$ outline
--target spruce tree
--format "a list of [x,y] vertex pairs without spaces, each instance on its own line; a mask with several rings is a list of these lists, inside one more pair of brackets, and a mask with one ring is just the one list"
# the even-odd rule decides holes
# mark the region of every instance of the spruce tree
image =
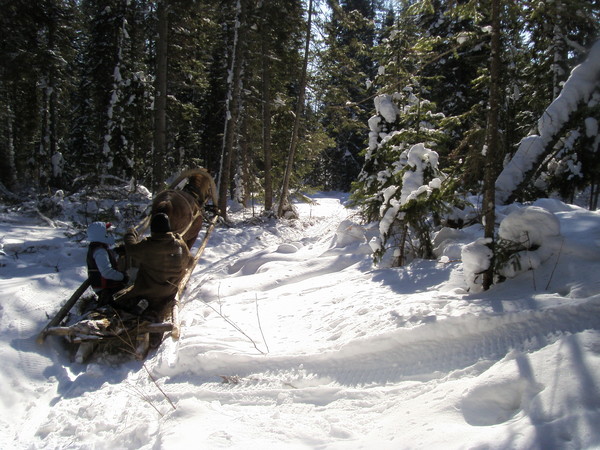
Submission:
[[21,1],[0,3],[2,11],[0,45],[0,57],[3,61],[0,71],[0,113],[2,117],[0,131],[3,137],[0,149],[2,160],[1,181],[11,187],[28,186],[46,189],[51,185],[64,186],[63,171],[65,136],[69,121],[71,84],[70,71],[74,55],[72,49],[77,23],[73,6],[69,2],[57,0],[47,0],[35,3]]
[[323,106],[321,113],[323,126],[333,141],[333,145],[321,154],[322,175],[314,180],[327,189],[337,189],[347,191],[360,170],[363,161],[360,155],[366,144],[364,124],[371,114],[372,103],[369,99],[372,93],[370,86],[375,75],[374,63],[372,58],[376,32],[375,25],[376,2],[372,0],[333,0],[328,2],[331,9],[331,17],[325,25],[325,50],[321,57],[319,88],[321,93],[319,100]]

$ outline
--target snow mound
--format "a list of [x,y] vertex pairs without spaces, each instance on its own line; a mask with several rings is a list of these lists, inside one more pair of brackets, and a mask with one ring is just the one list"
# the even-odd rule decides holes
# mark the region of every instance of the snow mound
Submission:
[[553,238],[560,235],[560,223],[554,214],[538,206],[528,206],[510,213],[500,224],[498,233],[500,238],[506,240],[525,245],[528,248],[541,246],[546,242],[548,238]]
[[512,247],[521,250],[510,255],[507,262],[498,269],[499,274],[508,278],[512,278],[523,272],[536,269],[542,264],[551,258],[558,250],[561,242],[560,223],[554,214],[538,206],[528,206],[512,212],[501,221],[499,229],[499,238]]
[[482,289],[482,274],[490,267],[491,259],[493,255],[492,250],[487,246],[491,243],[491,239],[487,238],[480,238],[475,241],[464,246],[461,253],[463,264],[463,269],[466,283],[471,291],[476,292],[480,292]]
[[341,222],[336,231],[335,240],[335,246],[339,248],[345,247],[351,244],[360,243],[366,243],[365,229],[361,225],[349,220],[345,220]]

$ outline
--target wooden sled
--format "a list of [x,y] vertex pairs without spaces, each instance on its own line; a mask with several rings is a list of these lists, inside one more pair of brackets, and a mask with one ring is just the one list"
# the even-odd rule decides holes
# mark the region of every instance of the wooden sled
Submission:
[[47,334],[64,336],[69,343],[77,345],[78,349],[75,358],[76,362],[83,363],[98,346],[111,347],[112,351],[129,354],[140,360],[145,358],[151,346],[156,348],[162,341],[163,334],[174,329],[171,321],[157,322],[155,317],[134,314],[107,306],[95,309],[78,318],[75,322],[69,325],[52,327],[47,330]]
[[195,253],[194,258],[179,285],[177,293],[173,299],[165,299],[165,303],[172,303],[161,316],[141,314],[134,314],[107,306],[96,308],[74,319],[68,317],[70,312],[77,300],[83,293],[89,284],[87,280],[82,285],[65,304],[39,335],[37,341],[41,344],[48,335],[62,336],[70,343],[79,346],[74,361],[81,363],[88,359],[90,355],[101,347],[112,352],[128,353],[139,360],[144,359],[151,348],[156,348],[162,342],[164,334],[169,332],[172,339],[178,340],[180,336],[179,307],[182,295],[194,269],[207,245],[210,236],[218,220],[216,214],[210,221],[202,242]]
[[[130,354],[139,360],[145,358],[149,350],[160,345],[166,332],[176,341],[180,336],[179,307],[182,295],[194,269],[207,246],[208,240],[218,221],[219,217],[216,213],[208,223],[203,239],[195,253],[194,258],[180,282],[174,298],[166,298],[164,303],[168,305],[162,314],[135,314],[106,306],[93,309],[75,318],[71,312],[74,306],[90,285],[89,280],[85,280],[38,335],[37,342],[41,344],[48,335],[63,336],[69,343],[79,346],[74,359],[81,364],[93,353],[101,347]],[[140,223],[140,228],[147,227],[147,219]]]

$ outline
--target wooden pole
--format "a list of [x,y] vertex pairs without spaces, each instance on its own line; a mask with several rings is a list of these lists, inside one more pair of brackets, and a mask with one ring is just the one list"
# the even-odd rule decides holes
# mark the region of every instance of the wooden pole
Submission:
[[206,233],[200,246],[196,252],[194,259],[179,285],[178,291],[176,295],[172,310],[172,318],[173,328],[171,332],[171,336],[174,340],[178,340],[180,336],[179,315],[179,305],[182,294],[196,265],[203,253],[207,245],[209,237],[214,229],[219,218],[216,214],[209,223]]
[[72,295],[57,313],[46,326],[39,334],[36,340],[37,344],[42,344],[44,341],[48,333],[48,329],[54,327],[60,323],[75,304],[91,284],[90,278],[86,279]]

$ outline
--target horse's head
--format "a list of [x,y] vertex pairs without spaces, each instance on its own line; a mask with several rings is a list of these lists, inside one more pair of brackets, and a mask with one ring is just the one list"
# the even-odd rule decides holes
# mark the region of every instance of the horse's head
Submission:
[[216,206],[218,202],[217,195],[216,186],[213,179],[208,172],[203,169],[198,169],[196,172],[189,176],[188,181],[188,187],[190,187],[198,197],[198,201],[202,206],[211,198],[213,203]]

